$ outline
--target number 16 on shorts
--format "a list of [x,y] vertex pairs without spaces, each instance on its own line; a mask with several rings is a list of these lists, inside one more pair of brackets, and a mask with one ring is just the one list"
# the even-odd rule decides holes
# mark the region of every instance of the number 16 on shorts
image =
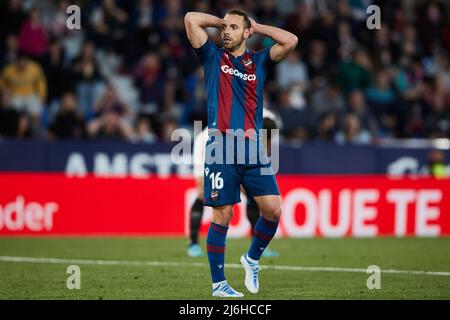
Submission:
[[222,172],[218,172],[214,173],[214,172],[209,176],[210,180],[211,178],[212,190],[219,190],[223,188],[224,186],[224,180],[220,177],[221,173]]

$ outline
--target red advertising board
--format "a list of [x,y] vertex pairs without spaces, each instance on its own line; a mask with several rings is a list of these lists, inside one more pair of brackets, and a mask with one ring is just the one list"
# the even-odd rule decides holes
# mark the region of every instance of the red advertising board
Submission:
[[[155,177],[144,179],[125,178],[121,179],[88,177],[84,178],[70,178],[60,174],[0,174],[0,236],[15,235],[113,235],[183,236],[188,230],[190,205],[196,196],[194,180],[171,177],[163,180]],[[283,201],[281,221],[277,236],[284,237],[331,237],[422,236],[433,237],[450,235],[450,180],[440,180],[424,178],[416,179],[407,178],[395,179],[377,176],[291,176],[277,176]],[[235,207],[235,212],[229,233],[229,237],[241,237],[249,234],[250,227],[245,214],[245,196],[241,196],[244,201]],[[203,216],[202,233],[206,232],[211,213],[210,208],[206,208]]]

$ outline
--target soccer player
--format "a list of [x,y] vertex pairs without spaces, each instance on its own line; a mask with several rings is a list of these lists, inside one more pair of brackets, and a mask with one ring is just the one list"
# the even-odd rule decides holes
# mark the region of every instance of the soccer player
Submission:
[[[196,181],[197,193],[197,197],[192,205],[190,212],[190,221],[189,238],[190,240],[187,253],[190,257],[203,257],[203,252],[200,246],[198,237],[204,208],[203,202],[204,188],[203,174],[205,158],[205,148],[208,138],[208,128],[206,127],[202,132],[195,137],[193,151],[193,174]],[[259,210],[255,202],[252,198],[247,198],[246,214],[251,226],[251,233],[253,238],[256,224],[260,216]],[[276,117],[274,113],[263,107],[263,128],[271,132],[272,129],[278,129],[281,125],[280,120]],[[279,255],[278,251],[270,250],[268,247],[263,251],[262,256],[267,257],[275,257]],[[270,157],[271,136],[268,135],[265,148]]]
[[[282,29],[257,23],[241,10],[234,9],[227,12],[223,19],[209,14],[190,12],[185,15],[185,23],[188,39],[198,55],[204,68],[207,98],[209,138],[206,149],[204,175],[204,204],[212,207],[213,214],[207,238],[207,248],[212,280],[212,295],[220,297],[243,297],[242,293],[236,291],[227,282],[224,272],[226,235],[233,212],[233,204],[240,202],[240,184],[244,187],[246,194],[254,199],[261,213],[255,228],[255,235],[248,251],[241,256],[240,261],[245,271],[245,286],[252,293],[257,293],[259,289],[258,274],[260,268],[258,263],[262,253],[276,233],[281,212],[281,201],[277,184],[274,174],[261,174],[272,166],[263,159],[258,158],[256,164],[245,156],[245,164],[236,163],[240,153],[248,154],[255,139],[259,149],[260,131],[262,127],[263,89],[267,67],[284,59],[295,49],[298,40],[295,35]],[[272,38],[276,44],[256,52],[246,50],[246,41],[254,32]],[[223,47],[219,49],[209,38],[204,28],[215,27],[220,29]],[[230,155],[229,139],[244,139],[244,151],[233,147]],[[226,161],[210,161],[223,154]]]

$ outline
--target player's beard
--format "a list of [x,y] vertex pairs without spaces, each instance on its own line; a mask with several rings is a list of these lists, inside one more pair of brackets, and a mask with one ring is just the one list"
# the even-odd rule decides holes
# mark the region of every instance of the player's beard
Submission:
[[228,45],[223,41],[223,44],[224,48],[231,52],[233,52],[240,48],[242,44],[245,40],[243,34],[242,34],[238,42],[231,41]]

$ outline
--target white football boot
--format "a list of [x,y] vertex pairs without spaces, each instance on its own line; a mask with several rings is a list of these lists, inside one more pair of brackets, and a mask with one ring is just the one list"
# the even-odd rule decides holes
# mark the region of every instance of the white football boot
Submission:
[[259,291],[258,273],[261,269],[259,265],[258,261],[252,260],[254,261],[250,261],[248,256],[249,255],[245,254],[241,256],[240,261],[245,271],[245,284],[246,288],[252,293],[255,294]]
[[213,283],[212,288],[212,296],[217,297],[233,297],[237,298],[245,296],[243,294],[235,290],[228,284],[226,280],[217,283]]

